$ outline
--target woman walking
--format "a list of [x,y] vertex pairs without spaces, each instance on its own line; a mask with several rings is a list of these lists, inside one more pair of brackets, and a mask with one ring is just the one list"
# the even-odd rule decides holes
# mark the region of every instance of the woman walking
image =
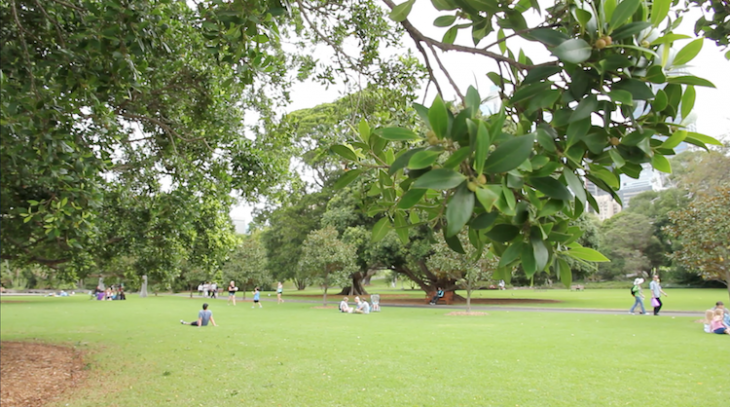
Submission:
[[235,286],[235,282],[231,280],[228,289],[229,296],[228,297],[228,301],[229,305],[232,302],[234,306],[236,305],[236,301],[235,296],[238,289],[239,288]]
[[277,293],[277,304],[282,303],[285,301],[282,298],[283,290],[283,286],[282,282],[278,282],[276,293]]
[[644,279],[642,278],[638,278],[634,280],[634,285],[631,290],[632,295],[636,298],[634,304],[629,311],[629,314],[634,314],[634,310],[638,304],[641,308],[641,314],[646,314],[645,308],[643,303],[644,297],[642,291],[641,283],[643,285]]

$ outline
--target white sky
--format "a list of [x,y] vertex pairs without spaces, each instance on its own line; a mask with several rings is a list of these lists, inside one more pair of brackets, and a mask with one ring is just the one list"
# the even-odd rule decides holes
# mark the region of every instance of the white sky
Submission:
[[[691,74],[707,79],[714,84],[717,88],[696,87],[696,99],[694,112],[697,116],[697,132],[718,138],[730,132],[730,63],[724,57],[724,52],[711,41],[706,40],[700,53],[688,66]],[[469,55],[457,52],[440,54],[442,62],[463,94],[470,85],[474,85],[484,97],[493,83],[485,76],[489,71],[497,72],[496,64],[486,57]],[[285,110],[289,112],[334,101],[346,91],[345,86],[332,86],[328,89],[310,81],[293,85],[291,94],[292,102]],[[453,14],[453,12],[439,12],[432,7],[430,0],[417,0],[409,17],[414,26],[426,35],[439,40],[447,29],[432,26],[433,20],[440,15]],[[541,44],[527,41],[520,38],[508,39],[508,45],[516,55],[521,47],[534,63],[543,62],[551,58],[550,54]],[[246,203],[233,206],[231,213],[238,232],[243,233],[247,224],[251,221],[252,206]],[[432,65],[445,97],[453,100],[457,97],[446,78],[432,59]],[[693,26],[700,14],[697,10],[684,17],[683,23],[675,32],[689,35],[694,38]],[[455,43],[469,46],[473,45],[469,29],[461,30]],[[421,54],[417,51],[411,38],[405,34],[403,41],[404,49],[409,48],[423,62]],[[317,58],[324,60],[331,58],[331,51],[324,49],[316,49],[312,51]],[[532,10],[525,15],[529,26],[537,24],[541,19]],[[481,41],[479,46],[485,46],[496,40],[496,32]],[[429,89],[425,104],[429,105],[435,95],[435,88],[433,84]],[[681,46],[692,40],[683,40],[676,43]],[[499,52],[498,46],[494,46],[490,51]],[[419,103],[423,95],[424,83],[419,98]]]

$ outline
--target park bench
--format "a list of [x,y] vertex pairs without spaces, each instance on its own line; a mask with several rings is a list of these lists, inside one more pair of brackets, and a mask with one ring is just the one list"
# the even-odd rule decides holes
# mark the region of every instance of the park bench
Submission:
[[[445,291],[444,296],[438,299],[437,304],[441,304],[452,305],[454,301],[454,291]],[[432,291],[427,294],[427,295],[425,299],[427,304],[428,303],[432,300],[435,295],[436,297],[436,291]]]
[[584,291],[584,286],[582,285],[572,285],[571,287],[571,291]]

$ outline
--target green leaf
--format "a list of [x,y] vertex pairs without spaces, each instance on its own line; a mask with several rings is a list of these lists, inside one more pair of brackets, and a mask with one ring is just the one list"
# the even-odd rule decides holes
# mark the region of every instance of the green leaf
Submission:
[[418,152],[411,157],[408,163],[408,169],[421,169],[426,168],[432,165],[438,158],[442,153],[441,149],[429,149],[422,151]]
[[566,133],[567,138],[566,140],[568,148],[573,145],[579,141],[587,134],[591,127],[590,117],[582,120],[570,123]]
[[434,132],[439,139],[443,139],[446,135],[448,127],[448,115],[446,106],[440,96],[441,95],[437,95],[432,104],[428,112],[429,122]]
[[655,153],[652,158],[652,166],[657,170],[666,173],[670,173],[672,172],[670,163],[668,159],[661,154]]
[[470,85],[467,91],[466,98],[466,107],[472,109],[473,112],[475,112],[480,108],[481,104],[481,98],[478,92],[474,87]]
[[586,198],[586,194],[584,189],[583,184],[574,173],[567,167],[563,169],[563,175],[568,185],[577,199],[585,206]]
[[570,192],[561,182],[551,177],[541,177],[537,178],[531,178],[529,182],[536,189],[549,197],[568,201],[572,199]]
[[562,32],[549,28],[543,28],[539,29],[533,30],[524,36],[529,39],[530,37],[545,44],[549,46],[557,46],[570,39],[570,37]]
[[668,13],[672,2],[672,0],[653,0],[651,10],[651,17],[650,19],[651,23],[654,27],[658,27],[660,23],[664,20]]
[[609,154],[613,162],[616,166],[618,168],[619,168],[623,167],[626,163],[624,159],[617,150],[613,149],[609,149]]
[[585,10],[575,8],[577,9],[574,9],[575,16],[579,23],[581,27],[586,28],[586,26],[591,19],[592,17],[591,13]]
[[525,243],[521,241],[517,241],[512,243],[504,252],[501,257],[499,263],[498,267],[505,267],[507,266],[516,260],[522,255],[524,244]]
[[330,147],[331,151],[335,153],[341,157],[351,161],[358,161],[357,155],[350,147],[342,145],[334,145]]
[[397,158],[395,160],[391,165],[388,172],[388,175],[393,175],[399,170],[407,166],[410,160],[410,158],[418,152],[423,150],[426,148],[418,148],[410,150],[403,153]]
[[512,240],[519,234],[520,230],[517,226],[509,224],[497,224],[490,230],[486,234],[486,236],[494,241],[501,242],[507,242]]
[[347,172],[340,177],[335,183],[333,187],[335,189],[341,189],[348,185],[356,179],[364,170],[359,169],[355,169],[357,170],[352,170]]
[[445,44],[453,44],[457,36],[458,32],[458,26],[454,26],[450,28],[449,28],[442,38],[442,42]]
[[685,118],[689,116],[694,106],[695,102],[696,93],[694,87],[695,86],[688,85],[682,97],[681,102],[681,117]]
[[611,261],[599,252],[595,250],[590,248],[583,247],[577,246],[579,247],[574,247],[563,253],[574,258],[594,262],[609,262]]
[[543,240],[536,236],[532,236],[530,240],[531,247],[536,265],[536,271],[540,271],[544,269],[547,265],[549,257],[549,253],[545,244]]
[[478,230],[485,229],[491,226],[496,219],[500,213],[496,212],[491,212],[483,213],[476,217],[470,224],[471,228]]
[[514,196],[514,192],[510,188],[503,184],[502,189],[502,196],[510,209],[515,209],[516,203],[515,197]]
[[662,84],[666,82],[666,77],[664,73],[661,65],[654,65],[648,69],[645,77],[646,81],[658,84]]
[[716,139],[715,138],[698,133],[694,132],[687,132],[687,138],[685,139],[690,139],[697,140],[705,144],[708,144],[721,146],[722,144],[721,142]]
[[445,11],[453,10],[457,8],[457,5],[452,1],[454,0],[431,0],[432,4],[436,10]]
[[364,118],[362,118],[359,124],[358,128],[360,137],[364,143],[369,143],[369,141],[371,130],[367,122]]
[[596,111],[598,104],[597,96],[592,94],[581,101],[578,105],[575,110],[571,115],[569,122],[570,123],[589,118],[592,112]]
[[603,2],[603,6],[605,18],[606,21],[610,21],[615,10],[616,6],[616,0],[606,0]]
[[474,166],[475,171],[478,175],[482,174],[483,169],[490,145],[490,140],[489,133],[484,123],[480,121],[479,123],[476,140],[476,148]]
[[570,288],[572,281],[572,272],[568,262],[561,258],[558,258],[558,266],[560,279],[566,288]]
[[412,7],[416,0],[409,0],[405,2],[398,5],[393,8],[389,16],[393,21],[400,22],[406,20],[408,16],[411,11]]
[[654,100],[652,103],[652,107],[655,112],[660,112],[666,108],[668,104],[668,99],[666,94],[662,89],[658,90]]
[[679,130],[674,132],[671,136],[662,143],[661,148],[672,149],[679,145],[687,136],[687,131],[683,130]]
[[522,83],[526,85],[527,84],[533,83],[549,77],[557,73],[562,71],[562,68],[557,66],[541,66],[530,70],[525,78]]
[[411,208],[415,205],[421,200],[428,190],[426,189],[411,189],[404,194],[399,201],[396,207],[400,209],[407,209]]
[[699,86],[715,88],[716,86],[708,80],[701,78],[693,76],[681,76],[677,77],[670,77],[667,79],[668,83],[673,84],[679,84]]
[[507,47],[506,40],[503,40],[505,37],[504,31],[501,27],[498,31],[498,35],[497,36],[498,40],[502,41],[498,44],[499,46],[500,51],[503,55],[507,50]]
[[468,146],[461,148],[452,154],[443,164],[443,168],[448,168],[452,169],[456,168],[459,164],[471,154],[471,148]]
[[550,216],[560,211],[562,211],[565,206],[565,202],[562,200],[557,200],[549,199],[538,212],[537,217],[540,218]]
[[631,37],[639,33],[645,29],[651,26],[651,24],[647,22],[634,22],[625,25],[615,30],[611,33],[611,37],[614,43],[621,40]]
[[435,19],[433,25],[439,27],[446,27],[450,26],[454,23],[456,19],[456,15],[445,15],[439,17]]
[[486,211],[490,212],[492,208],[501,195],[502,189],[501,185],[485,185],[479,187],[475,192],[477,198]]
[[409,240],[408,224],[405,218],[401,212],[396,212],[394,219],[395,230],[402,244],[407,244]]
[[506,172],[518,167],[524,161],[529,157],[532,151],[532,147],[534,142],[534,134],[529,134],[509,139],[498,146],[495,151],[490,154],[485,163],[484,171],[488,173],[493,173]]
[[699,53],[702,48],[704,40],[702,37],[691,42],[685,46],[678,52],[673,61],[672,65],[675,66],[685,65],[696,57]]
[[522,248],[522,252],[520,258],[523,270],[527,278],[531,278],[537,270],[537,266],[534,254],[532,245],[525,244]]
[[462,254],[466,254],[466,253],[461,244],[460,240],[457,235],[451,236],[446,236],[446,228],[443,228],[444,238],[445,241],[449,247],[450,248],[455,252]]
[[630,92],[634,100],[649,100],[654,98],[654,94],[647,84],[641,81],[634,79],[627,79],[625,78],[618,82],[614,84],[612,90],[622,90]]
[[632,95],[630,92],[623,90],[613,90],[607,94],[613,102],[618,102],[622,102],[621,103],[629,106],[633,106],[633,100]]
[[624,0],[618,4],[612,16],[609,24],[612,29],[616,29],[626,23],[629,18],[635,13],[639,6],[642,0]]
[[684,39],[688,39],[693,38],[687,35],[681,34],[669,33],[652,41],[650,44],[651,45],[669,44],[675,41]]
[[414,140],[418,140],[419,136],[414,132],[410,130],[398,127],[388,127],[386,128],[381,128],[376,131],[383,139],[393,141]]
[[465,181],[456,191],[448,203],[446,210],[447,229],[446,236],[454,236],[465,226],[472,214],[474,207],[474,195],[467,187]]
[[[592,47],[585,41],[581,39],[571,39],[560,44],[551,51],[554,55],[564,62],[578,64],[585,61],[591,57]],[[626,0],[631,1],[633,0]]]
[[462,174],[451,169],[439,168],[430,171],[418,178],[411,188],[423,188],[439,190],[443,190],[455,188],[463,182],[467,178]]
[[386,217],[382,217],[373,227],[372,232],[372,236],[371,240],[375,243],[383,239],[392,228],[389,219]]

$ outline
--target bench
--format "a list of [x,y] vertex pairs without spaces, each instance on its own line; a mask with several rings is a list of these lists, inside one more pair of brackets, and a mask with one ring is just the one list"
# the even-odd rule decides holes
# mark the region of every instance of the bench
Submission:
[[572,285],[571,287],[571,291],[584,291],[584,286],[582,285]]
[[[444,296],[438,299],[437,304],[441,304],[452,305],[454,301],[454,291],[445,291]],[[424,302],[428,303],[432,300],[435,295],[436,297],[436,291],[432,291],[427,294],[427,295]]]

